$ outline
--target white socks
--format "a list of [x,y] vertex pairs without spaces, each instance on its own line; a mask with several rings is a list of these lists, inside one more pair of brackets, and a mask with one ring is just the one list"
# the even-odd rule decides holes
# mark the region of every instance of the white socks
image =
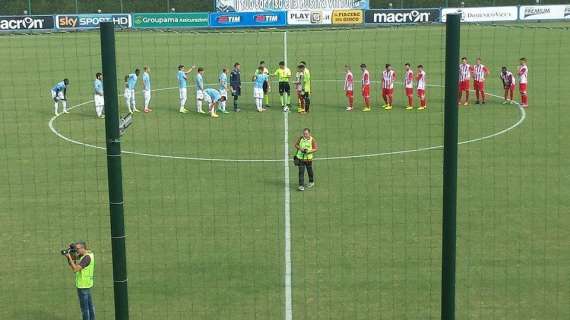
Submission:
[[256,98],[256,107],[258,111],[262,111],[263,101],[263,99]]
[[54,114],[57,115],[58,113],[58,102],[55,102],[54,105]]
[[96,106],[96,113],[98,117],[101,117],[103,114],[104,107],[102,106]]
[[197,100],[197,112],[201,113],[203,112],[202,105],[202,100]]
[[66,100],[62,100],[63,110],[65,112],[67,112],[67,102]]
[[220,104],[220,111],[221,109],[224,113],[226,110],[226,101],[221,101]]

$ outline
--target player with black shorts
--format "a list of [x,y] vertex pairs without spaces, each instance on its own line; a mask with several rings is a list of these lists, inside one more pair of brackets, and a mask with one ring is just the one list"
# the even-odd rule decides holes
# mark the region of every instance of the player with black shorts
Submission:
[[233,69],[230,74],[230,86],[233,99],[234,112],[239,112],[240,110],[238,106],[238,99],[241,94],[241,85],[240,64],[236,62]]
[[281,61],[279,64],[279,68],[275,71],[274,76],[276,76],[278,80],[281,105],[284,112],[289,111],[290,107],[290,84],[289,82],[291,77],[291,73],[290,69],[285,66],[285,62]]

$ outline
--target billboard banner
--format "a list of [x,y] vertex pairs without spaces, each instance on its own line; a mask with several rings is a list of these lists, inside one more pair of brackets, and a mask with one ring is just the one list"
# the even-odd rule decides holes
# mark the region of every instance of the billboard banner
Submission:
[[39,30],[47,30],[54,29],[55,25],[55,21],[53,16],[0,16],[0,31],[10,31]]
[[236,12],[259,11],[280,11],[303,10],[324,10],[347,9],[369,9],[369,0],[216,0],[216,11],[221,12]]
[[287,12],[287,25],[317,25],[332,24],[332,10],[315,11],[305,10],[295,10]]
[[285,26],[287,23],[287,13],[283,11],[277,12],[244,12],[210,13],[209,18],[209,23],[210,27],[274,27]]
[[518,18],[518,8],[515,6],[503,6],[501,7],[479,7],[457,8],[443,8],[441,12],[441,21],[446,23],[446,18],[447,14],[452,13],[462,13],[461,21],[466,22],[482,22],[505,21],[516,21]]
[[209,24],[209,13],[151,13],[147,14],[143,13],[134,13],[132,19],[133,28],[177,28],[200,27],[207,27]]
[[364,20],[364,15],[362,10],[334,10],[332,16],[332,24],[341,24],[345,25],[362,24]]
[[437,22],[440,18],[440,9],[380,9],[378,10],[365,10],[365,23],[370,24],[405,24],[428,23]]
[[520,20],[547,20],[554,19],[558,20],[565,19],[570,19],[570,5],[542,5],[540,6],[521,6],[520,9],[519,16]]
[[115,26],[126,28],[131,27],[131,14],[80,14],[76,15],[56,15],[57,29],[82,29],[97,28],[101,22],[114,22]]

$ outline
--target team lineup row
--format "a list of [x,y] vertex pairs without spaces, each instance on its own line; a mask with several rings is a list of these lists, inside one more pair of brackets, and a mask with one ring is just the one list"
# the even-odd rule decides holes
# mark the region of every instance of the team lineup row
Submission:
[[[218,78],[218,88],[205,88],[204,83],[204,68],[192,66],[188,69],[183,65],[178,65],[177,78],[179,93],[179,113],[188,113],[186,106],[189,74],[196,68],[195,84],[196,94],[196,113],[205,114],[202,104],[206,103],[210,117],[219,118],[218,112],[228,113],[226,106],[229,91],[233,99],[233,111],[240,112],[238,101],[241,94],[241,64],[236,62],[228,77],[228,68],[223,68]],[[277,79],[282,110],[287,113],[291,107],[291,91],[290,84],[292,73],[283,60],[275,71],[270,73],[263,60],[252,76],[255,104],[257,112],[264,112],[270,107],[269,96],[271,89],[270,81],[273,76]],[[477,58],[474,65],[469,64],[467,58],[463,57],[459,66],[459,104],[468,105],[471,79],[473,78],[473,85],[476,97],[476,104],[485,104],[485,81],[490,72],[488,68],[482,64],[481,58]],[[418,65],[415,74],[409,63],[405,63],[403,83],[407,100],[406,110],[414,110],[413,96],[414,86],[420,101],[418,110],[425,110],[427,106],[426,91],[427,79],[423,64]],[[306,113],[310,111],[311,97],[311,75],[306,63],[302,60],[297,66],[294,82],[297,101],[297,112]],[[381,75],[382,98],[384,110],[392,110],[394,86],[397,79],[396,71],[387,63]],[[129,113],[140,112],[136,107],[135,91],[140,71],[137,67],[134,72],[125,76],[124,96]],[[70,82],[67,78],[52,87],[51,94],[54,104],[54,113],[58,115],[58,104],[62,104],[64,113],[68,113],[67,104],[67,88]],[[371,77],[366,65],[361,63],[361,92],[364,102],[363,111],[371,111]],[[504,104],[514,103],[513,97],[516,81],[514,75],[505,67],[503,67],[499,75],[504,87]],[[521,107],[528,107],[527,83],[528,79],[527,59],[521,57],[518,72]],[[103,75],[99,71],[94,82],[94,102],[97,116],[104,119]],[[345,65],[344,91],[348,101],[347,111],[354,110],[354,77],[350,65]],[[150,68],[146,65],[142,76],[144,105],[144,113],[150,112],[151,90]]]

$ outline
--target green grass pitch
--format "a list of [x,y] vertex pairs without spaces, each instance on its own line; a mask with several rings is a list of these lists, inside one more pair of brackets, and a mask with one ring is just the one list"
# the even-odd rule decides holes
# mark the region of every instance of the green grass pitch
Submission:
[[[294,319],[439,319],[440,304],[442,169],[444,38],[444,26],[417,26],[409,27],[287,31],[287,59],[290,66],[301,60],[308,61],[313,80],[312,113],[288,115],[289,150],[304,127],[310,127],[321,146],[315,166],[316,188],[302,193],[296,191],[297,169],[290,162],[291,204],[292,307]],[[204,66],[206,83],[215,83],[220,69],[241,62],[243,81],[248,81],[259,60],[265,60],[273,69],[284,57],[283,30],[207,32],[117,32],[118,77],[149,64],[153,83],[152,114],[135,114],[135,122],[122,138],[123,164],[127,242],[130,314],[132,319],[283,319],[285,295],[284,158],[284,114],[279,110],[277,93],[271,93],[272,109],[263,115],[254,112],[251,84],[244,84],[240,105],[243,111],[211,119],[194,113],[179,115],[175,75],[178,64]],[[472,62],[479,55],[492,71],[487,83],[489,94],[502,95],[497,74],[503,64],[515,71],[520,56],[530,59],[530,106],[525,117],[516,105],[502,105],[500,98],[489,96],[487,105],[460,107],[460,141],[470,141],[459,148],[457,299],[457,319],[570,319],[570,279],[570,172],[568,168],[570,125],[567,82],[570,45],[567,24],[531,24],[511,26],[463,25],[461,51]],[[101,70],[99,35],[94,32],[35,35],[0,35],[0,284],[0,319],[78,319],[79,311],[72,276],[58,250],[74,239],[85,239],[97,255],[94,301],[98,319],[112,319],[114,314],[105,152],[85,145],[104,146],[104,122],[96,119],[91,101],[94,73]],[[342,86],[344,63],[352,64],[356,79],[360,79],[359,63],[367,63],[376,82],[385,63],[392,63],[401,78],[404,63],[424,64],[428,79],[428,111],[403,111],[405,103],[402,85],[395,87],[395,110],[380,110],[379,84],[373,83],[373,113],[347,112]],[[53,110],[48,90],[65,76],[71,80],[69,96],[72,112],[54,119],[51,125],[60,134],[81,144],[73,144],[55,135],[48,126]],[[185,158],[260,160],[271,161],[205,161]],[[189,88],[188,108],[194,111],[194,90]],[[356,108],[363,106],[356,82]],[[143,105],[140,86],[136,105]],[[126,112],[124,101],[119,97],[121,112]]]

